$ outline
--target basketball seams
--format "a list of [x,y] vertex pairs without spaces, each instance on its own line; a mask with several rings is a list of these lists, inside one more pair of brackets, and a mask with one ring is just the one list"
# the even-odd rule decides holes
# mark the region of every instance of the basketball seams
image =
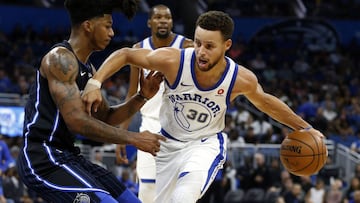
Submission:
[[320,163],[320,157],[322,158],[322,155],[320,156],[320,149],[318,141],[310,131],[309,133],[314,141],[315,141],[317,149],[318,154],[316,155],[317,157],[317,162],[316,171],[317,173],[320,169],[319,165],[320,166],[321,166]]
[[286,158],[293,157],[311,157],[313,158],[309,163],[305,165],[301,168],[296,170],[291,170],[291,172],[295,173],[299,171],[301,171],[307,168],[313,164],[315,158],[314,154],[315,152],[313,148],[307,143],[297,138],[292,138],[294,137],[288,138],[290,137],[286,138],[287,139],[299,142],[300,143],[301,143],[306,146],[307,146],[310,150],[311,148],[312,154],[306,155],[302,155],[300,156],[295,154],[293,155],[285,155],[280,152],[280,156],[281,154],[284,157],[288,157]]

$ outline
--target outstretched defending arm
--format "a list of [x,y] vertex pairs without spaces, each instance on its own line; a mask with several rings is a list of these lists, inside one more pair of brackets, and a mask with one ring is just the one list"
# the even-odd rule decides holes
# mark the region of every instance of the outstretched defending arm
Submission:
[[85,88],[83,93],[82,98],[85,103],[87,112],[90,113],[92,109],[97,109],[100,104],[101,104],[102,100],[100,89],[103,82],[112,75],[118,71],[124,66],[129,64],[137,66],[146,67],[151,70],[156,70],[162,73],[168,82],[172,83],[176,78],[180,62],[180,49],[165,47],[167,48],[161,48],[151,51],[153,50],[134,48],[123,48],[112,53],[104,62],[100,67],[97,73],[88,82]]

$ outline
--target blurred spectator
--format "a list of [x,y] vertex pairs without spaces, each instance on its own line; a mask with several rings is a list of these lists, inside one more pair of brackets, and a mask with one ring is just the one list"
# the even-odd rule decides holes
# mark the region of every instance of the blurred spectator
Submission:
[[338,178],[341,177],[341,172],[339,166],[334,163],[332,157],[330,156],[328,156],[325,164],[322,169],[320,169],[317,176],[323,180],[327,186],[329,186],[332,179]]
[[5,70],[3,67],[2,68],[0,63],[0,93],[7,93],[11,92],[12,83]]
[[334,121],[337,116],[336,107],[336,105],[332,98],[333,97],[329,94],[326,94],[325,99],[322,103],[321,106],[322,110],[322,114],[327,121],[331,123],[333,121]]
[[232,128],[234,129],[231,129],[228,135],[229,136],[229,140],[230,144],[236,144],[238,146],[244,146],[245,142],[244,138],[241,136],[240,135],[237,129],[236,128]]
[[318,177],[317,177],[315,185],[311,188],[310,189],[306,195],[305,200],[306,203],[321,203],[325,201],[325,184],[323,179]]
[[360,181],[360,163],[356,164],[352,177],[357,177]]
[[[4,182],[3,178],[6,171],[10,168],[15,166],[15,164],[14,160],[11,156],[7,143],[0,138],[0,202],[2,203],[6,203],[5,196],[4,196],[5,194],[3,182]],[[0,135],[1,138],[3,136],[1,135]]]
[[[258,119],[253,120],[253,122],[249,125],[254,129],[254,133],[256,137],[260,140],[260,142],[264,143],[266,142],[262,140],[268,140],[269,143],[273,132],[273,128],[271,124],[267,121],[264,119],[268,116],[263,115],[265,114],[260,114],[258,118]],[[269,139],[266,139],[267,138]]]
[[236,168],[236,172],[237,172],[236,176],[239,181],[240,185],[240,188],[244,190],[245,191],[250,188],[251,184],[250,179],[253,169],[254,171],[253,164],[253,160],[251,156],[244,156],[244,162],[240,167]]
[[103,162],[103,158],[102,151],[98,150],[96,150],[93,156],[94,156],[92,161],[93,163],[98,165],[106,169],[107,169],[107,167]]
[[244,136],[245,143],[254,144],[256,144],[260,142],[257,136],[255,135],[253,127],[249,126],[251,127],[248,127]]
[[335,179],[330,183],[330,187],[326,192],[325,202],[328,203],[341,203],[343,196],[343,189],[342,191],[343,184],[341,179]]
[[290,192],[293,186],[294,182],[292,178],[291,177],[290,173],[286,170],[282,170],[281,173],[281,182],[280,195],[284,196],[286,193]]
[[349,136],[353,136],[355,135],[354,130],[350,125],[347,119],[347,114],[345,109],[342,109],[341,113],[337,119],[336,118],[334,125],[335,123],[335,129],[337,133],[342,139],[346,139]]
[[3,181],[4,195],[7,200],[8,201],[12,201],[15,203],[33,203],[33,201],[29,196],[27,192],[27,189],[24,184],[20,181],[16,171],[16,167],[10,167],[6,172]]
[[255,163],[254,168],[250,174],[250,188],[261,188],[265,191],[267,190],[271,183],[269,180],[270,179],[269,172],[267,164],[266,166],[265,158],[264,154],[260,153],[255,153],[254,155],[254,159]]
[[349,184],[349,187],[346,189],[344,199],[344,203],[348,203],[352,201],[353,203],[355,195],[355,191],[359,191],[360,189],[360,182],[359,178],[355,177],[352,177]]
[[300,179],[300,183],[305,194],[307,194],[312,187],[314,186],[312,182],[312,177],[310,176],[301,176]]
[[271,183],[271,186],[278,188],[282,187],[281,186],[281,171],[282,171],[279,159],[275,158],[273,158],[272,160],[271,158],[270,166],[268,166],[268,169],[269,183]]
[[[304,199],[304,196],[301,185],[298,183],[294,183],[292,186],[291,190],[285,193],[284,198],[285,202],[288,203],[302,203]],[[316,202],[319,203],[321,202]]]
[[[13,167],[15,165],[15,161],[11,155],[10,151],[8,147],[7,143],[0,138],[0,174],[4,173],[9,167]],[[1,134],[0,136],[1,138]]]
[[237,104],[237,109],[236,124],[240,126],[242,126],[242,128],[245,128],[249,123],[251,119],[250,116],[251,118],[250,112],[243,107],[244,106],[238,105]]
[[356,190],[355,192],[354,190],[353,200],[350,200],[349,203],[360,203],[360,190]]
[[301,115],[304,119],[311,121],[316,117],[318,107],[317,100],[316,102],[313,98],[312,99],[310,94],[309,94],[302,97],[301,103],[298,107],[297,109],[297,113]]

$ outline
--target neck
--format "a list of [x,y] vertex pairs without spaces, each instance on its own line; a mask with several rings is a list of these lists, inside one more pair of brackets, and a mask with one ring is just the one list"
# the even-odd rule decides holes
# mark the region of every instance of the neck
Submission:
[[154,46],[154,48],[166,47],[170,46],[171,43],[174,39],[176,35],[177,34],[172,33],[171,32],[167,38],[159,38],[154,35],[152,35],[151,40],[152,38],[152,42]]
[[88,41],[86,37],[79,33],[72,31],[70,37],[68,41],[72,48],[76,56],[81,62],[85,64],[88,60],[89,57],[93,51],[93,50],[91,47],[91,43],[89,42]]

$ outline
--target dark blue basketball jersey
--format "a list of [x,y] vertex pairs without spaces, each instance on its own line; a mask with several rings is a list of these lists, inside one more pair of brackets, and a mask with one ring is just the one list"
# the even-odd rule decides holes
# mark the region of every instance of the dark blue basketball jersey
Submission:
[[[27,187],[38,193],[44,199],[48,202],[59,203],[69,202],[104,203],[140,203],[140,200],[118,180],[116,176],[109,171],[102,167],[89,161],[79,154],[80,150],[74,146],[75,136],[67,127],[59,110],[53,101],[49,89],[47,79],[41,76],[38,70],[36,80],[30,91],[30,96],[26,108],[24,126],[24,146],[18,155],[17,166],[19,176]],[[88,79],[92,77],[92,72],[93,68],[90,63],[84,64],[78,61],[79,69],[78,75],[76,81],[80,91],[84,89]],[[73,51],[69,43],[65,41],[56,45],[52,48],[61,46]]]
[[[26,139],[37,142],[44,142],[49,145],[54,146],[60,149],[74,150],[74,145],[75,135],[68,129],[57,107],[53,101],[49,89],[47,79],[41,76],[39,69],[37,73],[35,84],[33,84],[29,92],[29,99],[26,106],[24,124],[24,139]],[[84,64],[78,60],[79,72],[76,81],[80,91],[82,91],[87,83],[88,79],[92,77],[92,69],[93,67],[91,63]],[[55,45],[52,48],[61,46],[66,48],[73,52],[73,51],[70,45],[67,41],[64,41]]]

